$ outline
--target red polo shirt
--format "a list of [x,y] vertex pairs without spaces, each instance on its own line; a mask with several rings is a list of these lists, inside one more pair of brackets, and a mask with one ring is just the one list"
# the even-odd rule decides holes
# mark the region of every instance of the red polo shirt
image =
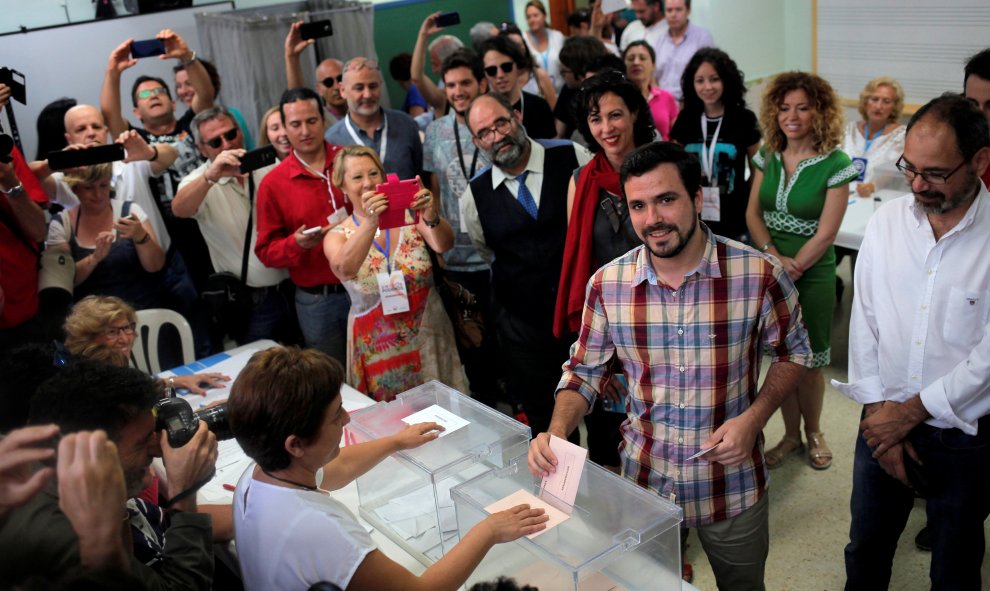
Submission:
[[[354,208],[340,190],[308,170],[293,153],[291,154],[263,178],[258,190],[257,209],[257,237],[255,252],[262,263],[271,268],[287,268],[292,280],[296,285],[308,287],[341,282],[333,273],[320,245],[308,250],[299,246],[293,235],[300,226],[310,227],[327,225],[327,218],[337,209],[343,208],[350,214]],[[325,142],[326,164],[323,173],[327,179],[332,177],[334,156],[341,147]]]
[[[38,251],[31,247],[4,223],[0,223],[0,289],[3,295],[3,305],[0,311],[0,329],[10,328],[21,324],[32,318],[38,311]],[[12,152],[14,170],[26,194],[15,199],[29,198],[40,205],[48,204],[48,200],[38,180],[33,174],[19,151],[15,147]],[[6,196],[0,196],[0,206],[4,211],[4,219],[14,220],[14,214]]]

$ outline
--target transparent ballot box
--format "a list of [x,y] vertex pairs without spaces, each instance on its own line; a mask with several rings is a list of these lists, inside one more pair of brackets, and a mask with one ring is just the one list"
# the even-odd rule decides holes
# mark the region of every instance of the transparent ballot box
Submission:
[[[544,493],[542,499],[568,516],[563,521],[531,537],[523,537],[511,543],[497,544],[487,555],[468,581],[468,586],[503,575],[513,577],[519,585],[530,585],[540,589],[586,591],[681,589],[680,525],[683,511],[673,503],[591,462],[586,460],[574,505],[570,506]],[[515,499],[527,493],[540,497],[540,480],[529,473],[524,456],[502,469],[495,469],[452,489],[459,529],[462,535],[490,514],[485,508],[513,495]]]
[[512,459],[526,454],[530,437],[530,428],[436,381],[431,381],[401,394],[391,402],[381,402],[353,413],[346,429],[352,443],[374,440],[401,431],[410,422],[426,422],[436,418],[448,428],[439,438],[418,448],[394,453],[356,481],[360,516],[425,565],[431,564],[452,548],[459,536],[450,488],[492,469],[507,466]]

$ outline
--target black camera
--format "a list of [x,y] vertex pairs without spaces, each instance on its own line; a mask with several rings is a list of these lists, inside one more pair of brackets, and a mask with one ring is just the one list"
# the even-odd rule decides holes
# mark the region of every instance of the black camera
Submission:
[[198,422],[203,420],[219,441],[234,438],[229,425],[226,402],[218,405],[193,412],[191,405],[185,400],[181,398],[164,398],[156,403],[152,410],[156,422],[155,429],[166,431],[170,446],[174,448],[182,447],[191,439],[198,429]]

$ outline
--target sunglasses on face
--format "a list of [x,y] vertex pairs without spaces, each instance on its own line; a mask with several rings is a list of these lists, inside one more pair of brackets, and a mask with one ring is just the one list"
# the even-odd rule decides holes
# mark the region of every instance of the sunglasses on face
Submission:
[[498,74],[498,69],[501,69],[503,73],[507,74],[513,71],[515,64],[513,61],[508,61],[501,64],[489,66],[484,69],[485,73],[490,77],[494,77]]
[[322,85],[328,88],[331,88],[335,85],[333,84],[342,82],[342,74],[340,74],[335,77],[327,77],[320,81]]
[[141,100],[164,94],[167,94],[167,90],[163,87],[156,87],[138,92],[137,97]]
[[232,141],[238,136],[239,130],[236,126],[226,132],[209,140],[204,140],[204,144],[214,149],[220,148],[223,144],[223,140]]

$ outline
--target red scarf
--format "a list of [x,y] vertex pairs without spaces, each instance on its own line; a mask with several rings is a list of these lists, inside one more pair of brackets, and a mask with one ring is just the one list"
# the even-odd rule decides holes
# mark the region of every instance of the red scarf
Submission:
[[616,195],[621,195],[619,176],[603,153],[599,151],[589,163],[580,169],[575,189],[574,201],[567,231],[556,304],[553,330],[558,339],[571,332],[577,332],[580,327],[587,283],[596,267],[596,263],[593,259],[593,225],[602,189]]

